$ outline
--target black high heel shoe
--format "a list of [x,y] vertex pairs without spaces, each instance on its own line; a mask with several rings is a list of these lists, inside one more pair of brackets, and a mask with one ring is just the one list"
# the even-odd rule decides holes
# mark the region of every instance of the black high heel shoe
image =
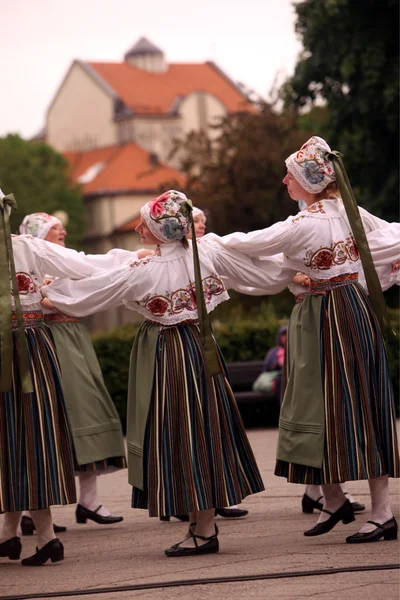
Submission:
[[[215,534],[209,537],[206,537],[193,534],[192,535],[195,545],[193,548],[181,547],[181,542],[165,550],[165,555],[170,557],[181,556],[190,556],[204,554],[216,553],[219,551],[218,530],[217,526],[215,526]],[[197,538],[206,542],[206,543],[199,546],[197,542]]]
[[354,512],[350,503],[347,499],[342,506],[334,513],[333,513],[323,508],[321,512],[325,512],[331,515],[326,521],[317,524],[312,528],[304,532],[304,536],[316,536],[324,534],[328,532],[333,529],[338,522],[341,521],[345,524],[349,524],[355,520]]
[[[36,531],[35,526],[33,520],[29,517],[24,515],[21,519],[21,524],[20,522],[22,534],[24,536],[31,536]],[[53,529],[54,533],[63,533],[68,529],[64,526],[59,526],[53,523]]]
[[92,511],[79,504],[78,503],[76,510],[76,522],[82,524],[86,524],[87,520],[91,520],[99,524],[113,524],[118,523],[123,521],[123,517],[110,515],[108,516],[103,516],[96,513],[101,508],[101,504],[95,511]]
[[19,537],[14,537],[0,544],[0,557],[7,557],[11,560],[18,560],[20,557],[22,546]]
[[346,538],[346,543],[366,543],[379,541],[383,537],[384,540],[397,540],[398,536],[398,527],[396,519],[394,517],[382,524],[372,521],[366,521],[376,526],[376,529],[370,532],[362,533],[358,532]]
[[49,560],[53,563],[62,561],[64,558],[64,549],[63,545],[57,537],[49,542],[39,550],[38,547],[35,554],[27,558],[22,560],[21,563],[24,566],[40,566],[44,564]]
[[316,500],[313,499],[306,494],[304,494],[302,500],[302,511],[303,513],[312,514],[315,508],[316,509],[322,512],[323,506],[323,504],[319,500],[323,500],[323,496],[321,496]]
[[[184,515],[172,515],[177,519],[178,519],[183,522],[189,522],[189,516],[186,514],[182,514]],[[165,522],[169,522],[171,518],[170,516],[161,516],[160,515],[159,520]]]

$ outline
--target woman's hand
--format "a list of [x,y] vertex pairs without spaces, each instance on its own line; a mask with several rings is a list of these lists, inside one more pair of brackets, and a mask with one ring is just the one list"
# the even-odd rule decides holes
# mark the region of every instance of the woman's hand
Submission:
[[309,287],[310,283],[310,278],[306,275],[302,273],[297,273],[293,278],[292,282],[295,284],[300,285],[304,287]]
[[41,304],[42,308],[49,309],[47,310],[52,310],[56,311],[58,309],[56,309],[48,298],[43,298],[40,304]]

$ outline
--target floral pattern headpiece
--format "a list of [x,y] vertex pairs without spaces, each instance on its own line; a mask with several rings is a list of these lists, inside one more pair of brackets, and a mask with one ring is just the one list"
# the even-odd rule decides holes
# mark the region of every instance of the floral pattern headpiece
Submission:
[[150,201],[141,208],[141,215],[147,226],[150,230],[161,242],[168,243],[181,240],[189,233],[191,227],[192,221],[191,209],[188,203],[188,199],[184,193],[173,190],[169,190],[158,197]]
[[328,184],[336,181],[336,175],[332,161],[326,160],[325,156],[327,152],[331,152],[331,149],[325,140],[317,136],[313,136],[304,144],[299,151],[289,156],[286,160],[286,166],[288,170],[295,178],[300,185],[308,192],[316,195],[326,188]]
[[44,212],[38,213],[33,213],[25,217],[22,223],[19,228],[19,233],[23,235],[23,234],[27,234],[37,238],[44,239],[47,235],[51,228],[56,225],[62,225],[61,221],[57,218]]

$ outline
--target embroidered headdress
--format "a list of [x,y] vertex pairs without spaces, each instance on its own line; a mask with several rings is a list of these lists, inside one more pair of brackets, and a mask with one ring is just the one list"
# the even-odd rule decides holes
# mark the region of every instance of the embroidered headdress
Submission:
[[201,215],[203,218],[205,223],[206,221],[206,216],[204,212],[200,209],[196,207],[193,207],[193,218],[197,218],[196,217]]
[[184,193],[173,190],[169,190],[158,197],[150,201],[141,208],[141,215],[147,226],[156,238],[165,243],[182,240],[189,232],[192,224],[191,208],[188,203],[188,199]]
[[53,216],[43,212],[33,213],[29,215],[25,216],[19,228],[19,234],[27,234],[41,239],[45,239],[48,233],[53,226],[58,225],[62,225],[61,221],[57,218]]
[[313,194],[317,194],[324,190],[328,185],[336,180],[336,176],[333,162],[326,157],[326,153],[331,152],[331,149],[325,140],[317,136],[313,136],[304,144],[299,151],[289,156],[286,160],[286,166],[288,170],[295,178],[300,185],[308,192]]

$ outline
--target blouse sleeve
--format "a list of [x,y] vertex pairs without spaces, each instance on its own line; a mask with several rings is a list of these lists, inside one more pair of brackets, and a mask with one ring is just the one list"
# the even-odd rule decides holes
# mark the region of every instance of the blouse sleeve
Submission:
[[359,209],[362,220],[366,234],[367,234],[375,230],[383,230],[392,225],[396,225],[396,223],[392,224],[388,222],[373,215],[363,208],[359,206]]
[[205,236],[201,240],[201,245],[206,245],[211,260],[218,274],[228,278],[230,286],[234,289],[238,286],[248,286],[261,289],[263,295],[274,294],[278,293],[284,290],[293,277],[295,273],[292,269],[284,268],[284,257],[281,253],[262,260],[250,257],[233,249],[222,246],[217,242]]
[[221,237],[214,234],[207,234],[201,240],[210,239],[215,241],[225,248],[238,251],[248,256],[260,258],[264,256],[271,256],[283,252],[290,255],[290,249],[294,237],[293,224],[293,217],[289,217],[286,221],[276,223],[270,227],[260,230],[247,233],[242,233],[238,232]]
[[262,296],[267,294],[263,289],[255,287],[247,286],[234,281],[228,277],[222,276],[223,282],[227,290],[231,289],[242,294],[249,295],[258,296]]
[[[367,234],[367,238],[374,263],[383,291],[385,291],[393,285],[400,285],[400,273],[392,270],[392,263],[396,261],[400,260],[400,223],[388,223],[386,227],[382,229],[377,229]],[[359,273],[359,281],[366,290],[367,286],[363,271]]]
[[65,278],[78,279],[91,276],[94,273],[101,270],[89,262],[84,254],[44,240],[36,238],[26,238],[26,242],[30,253],[34,254],[40,266],[40,269],[43,274],[47,273],[51,276]]
[[103,269],[108,269],[116,267],[124,264],[125,262],[138,260],[137,252],[133,251],[129,251],[117,248],[111,250],[106,254],[98,254],[94,255],[81,252],[79,254],[85,261],[94,266]]
[[129,265],[111,270],[101,271],[81,280],[63,279],[58,279],[49,285],[42,287],[41,291],[43,296],[47,297],[57,309],[64,313],[77,317],[81,317],[122,305],[126,298],[132,298],[135,281],[131,276],[131,271]]

